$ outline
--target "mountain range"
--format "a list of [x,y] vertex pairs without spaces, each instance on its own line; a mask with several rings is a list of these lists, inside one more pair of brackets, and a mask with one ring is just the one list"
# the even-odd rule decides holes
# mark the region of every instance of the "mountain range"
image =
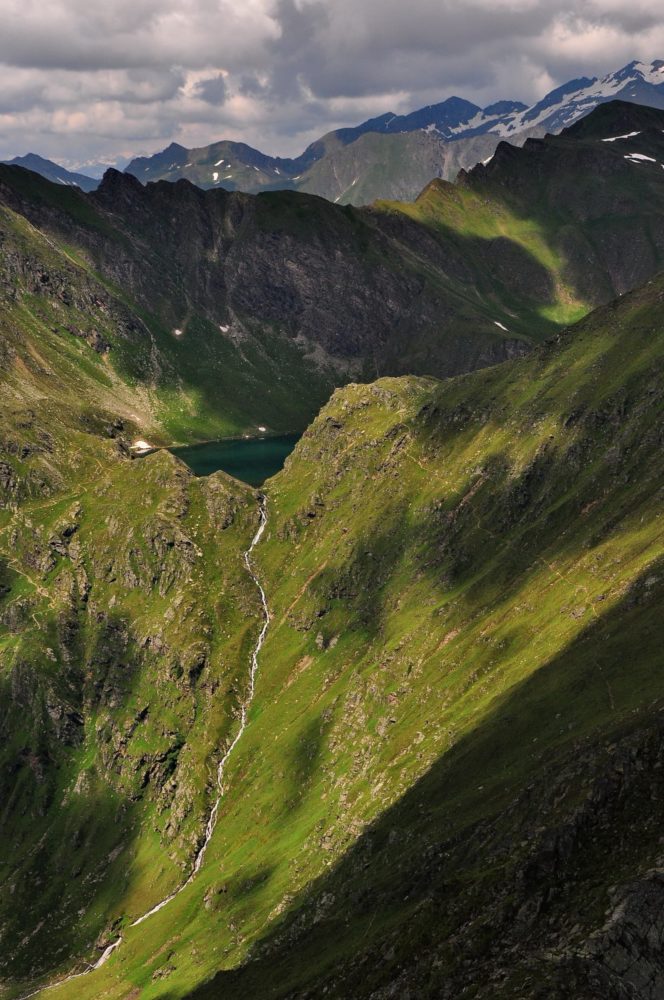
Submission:
[[[271,156],[242,143],[224,140],[191,150],[174,142],[157,154],[133,159],[125,169],[144,184],[151,181],[187,179],[204,189],[217,187],[254,193],[264,190],[297,190],[318,195],[337,203],[363,205],[380,198],[413,200],[433,177],[453,180],[460,169],[469,168],[490,156],[502,138],[520,146],[528,138],[559,132],[601,103],[615,99],[664,108],[664,61],[657,60],[647,64],[635,61],[601,79],[580,77],[560,86],[530,107],[518,102],[501,100],[483,108],[455,96],[404,115],[385,114],[354,127],[338,129],[313,142],[299,157],[289,159]],[[32,155],[12,161],[54,180],[92,190],[99,183]]]
[[[661,812],[664,684],[660,665],[664,551],[661,522],[664,430],[664,110],[612,100],[554,134],[515,145],[501,140],[489,162],[430,183],[415,201],[356,208],[298,192],[204,190],[186,180],[141,185],[133,175],[110,170],[91,194],[16,166],[0,166],[0,985],[6,1000],[18,1000],[57,982],[62,1000],[124,1000],[478,998],[653,1000],[664,992]],[[221,472],[197,478],[167,445],[255,433],[302,432],[282,471],[257,490]],[[137,460],[138,439],[157,447]]]
[[664,61],[658,60],[646,65],[636,61],[602,78],[578,78],[560,86],[530,107],[514,101],[501,100],[483,108],[456,96],[405,115],[386,114],[357,126],[331,132],[309,146],[301,156],[291,160],[269,157],[243,144],[224,141],[193,150],[174,144],[156,155],[134,159],[125,169],[144,183],[158,179],[174,180],[184,177],[203,187],[223,186],[230,190],[255,191],[286,188],[316,194],[336,202],[363,205],[384,197],[412,201],[432,178],[454,179],[457,172],[491,156],[501,138],[520,145],[528,138],[561,131],[601,103],[616,99],[664,108]]
[[128,377],[149,377],[154,386],[153,404],[176,441],[185,428],[205,440],[260,425],[283,431],[305,427],[333,386],[387,374],[453,375],[521,354],[588,310],[640,284],[663,265],[664,194],[664,112],[613,101],[558,135],[528,140],[521,149],[502,142],[490,162],[460,175],[457,184],[434,180],[414,203],[381,202],[367,209],[336,205],[318,197],[285,191],[256,195],[198,188],[186,181],[141,185],[132,175],[111,170],[92,194],[49,182],[16,166],[0,168],[0,190],[8,206],[61,241],[74,241],[87,266],[130,299],[138,311],[127,330],[110,338],[98,321],[75,324],[80,336],[118,360]]

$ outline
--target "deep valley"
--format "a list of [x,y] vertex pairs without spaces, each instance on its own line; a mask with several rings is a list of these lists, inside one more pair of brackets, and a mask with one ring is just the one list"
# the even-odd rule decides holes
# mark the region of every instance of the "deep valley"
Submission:
[[[363,209],[288,190],[251,194],[199,189],[185,180],[142,185],[130,175],[109,170],[96,192],[59,186],[16,165],[0,168],[0,997],[312,1000],[556,997],[653,1000],[664,995],[662,807],[664,678],[662,668],[664,421],[664,111],[616,101],[604,104],[559,134],[498,147],[492,159],[450,181],[434,179],[414,202],[377,202]],[[246,435],[271,449],[255,479],[196,466],[191,452]],[[156,449],[137,458],[139,440]]]

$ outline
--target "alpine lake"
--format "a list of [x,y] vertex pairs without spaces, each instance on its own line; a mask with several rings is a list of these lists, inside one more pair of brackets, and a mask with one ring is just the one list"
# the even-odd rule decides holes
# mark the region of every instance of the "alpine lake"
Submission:
[[184,462],[198,476],[206,476],[220,470],[254,487],[262,485],[266,480],[281,470],[287,457],[292,451],[301,435],[292,434],[276,436],[228,439],[168,449]]

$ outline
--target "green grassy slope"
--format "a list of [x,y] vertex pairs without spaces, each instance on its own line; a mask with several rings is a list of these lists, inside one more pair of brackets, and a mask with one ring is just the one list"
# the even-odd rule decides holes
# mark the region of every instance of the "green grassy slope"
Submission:
[[143,909],[188,875],[214,796],[214,760],[232,730],[246,683],[246,659],[261,609],[240,555],[257,523],[255,503],[248,488],[221,475],[200,482],[166,452],[131,462],[129,444],[137,436],[167,440],[163,405],[155,386],[121,358],[128,342],[149,357],[154,347],[150,329],[71,252],[39,233],[21,216],[5,208],[0,211],[2,294],[0,298],[0,748],[0,926],[0,983],[36,980],[91,952],[128,904]]
[[[619,299],[523,359],[443,382],[410,376],[340,389],[305,434],[283,472],[268,485],[270,528],[255,555],[273,614],[248,727],[229,765],[227,794],[202,872],[183,894],[137,929],[130,921],[187,877],[211,806],[216,763],[235,729],[261,613],[257,594],[241,558],[259,516],[254,493],[223,476],[198,481],[165,452],[131,462],[128,444],[137,436],[168,442],[244,427],[264,413],[266,372],[284,375],[272,401],[276,420],[303,420],[335,380],[307,362],[279,324],[300,322],[302,301],[331,346],[340,335],[321,306],[330,260],[363,279],[336,292],[340,319],[362,312],[364,325],[349,331],[358,358],[377,348],[370,333],[408,298],[410,311],[376,365],[414,362],[426,372],[478,325],[487,347],[494,316],[509,317],[534,339],[576,313],[581,294],[561,239],[592,221],[594,264],[611,287],[629,278],[624,261],[657,262],[658,173],[600,149],[617,232],[650,197],[637,222],[651,256],[623,253],[588,185],[566,215],[546,216],[549,146],[524,149],[534,167],[524,182],[511,157],[492,174],[483,200],[473,177],[460,187],[433,185],[412,209],[387,204],[364,213],[289,193],[246,199],[159,184],[144,191],[126,180],[94,200],[21,173],[0,173],[0,363],[3,385],[0,407],[0,989],[8,999],[94,959],[121,931],[125,941],[106,966],[52,994],[73,997],[270,996],[440,995],[443,988],[529,996],[527,981],[584,983],[617,945],[601,925],[616,892],[623,925],[625,885],[638,901],[658,849],[660,675],[663,278]],[[245,310],[237,338],[213,340],[241,301]],[[583,133],[578,157],[592,157],[602,135]],[[225,296],[231,275],[240,276],[241,300]],[[527,222],[519,200],[527,195],[537,209]],[[216,253],[233,262],[220,280]]]
[[71,479],[91,479],[98,465],[125,451],[131,439],[139,435],[158,439],[162,434],[155,400],[148,389],[110,360],[124,350],[128,339],[136,346],[136,354],[150,352],[150,333],[121,301],[108,292],[67,250],[44,237],[23,217],[4,207],[0,208],[0,239],[2,243],[0,309],[0,360],[3,390],[0,400],[3,504],[16,504],[30,496],[39,497],[67,489]]
[[184,879],[188,873],[213,800],[215,759],[236,725],[235,715],[246,686],[246,662],[260,608],[241,558],[256,519],[247,489],[220,476],[198,481],[165,451],[141,461],[111,458],[102,449],[79,463],[76,479],[50,499],[29,500],[2,514],[0,530],[0,608],[2,773],[1,980],[32,979],[63,966],[105,940],[114,921],[128,907],[141,912]]
[[[516,246],[544,271],[548,286],[536,274],[532,280],[540,284],[532,312],[523,312],[524,303],[514,303],[498,317],[510,329],[525,321],[536,334],[544,319],[559,323],[573,322],[592,308],[645,282],[664,264],[664,245],[658,220],[664,208],[662,177],[664,112],[613,102],[599,108],[560,136],[548,136],[543,140],[528,140],[522,150],[503,142],[489,162],[461,175],[456,185],[434,180],[412,205],[381,203],[388,211],[407,214],[453,241],[465,240],[470,252],[479,246],[493,281],[518,269],[520,261],[510,259]],[[490,288],[482,288],[484,301],[491,301]],[[628,159],[634,155],[651,157],[637,162]],[[475,269],[482,276],[481,260],[476,260]],[[621,133],[630,137],[605,142]],[[496,248],[492,257],[487,255],[486,246]]]
[[662,367],[664,278],[591,317],[531,357],[443,383],[410,377],[337,391],[268,488],[271,524],[256,554],[273,613],[249,725],[228,772],[228,791],[204,869],[189,890],[140,928],[127,930],[125,944],[103,969],[58,991],[65,997],[182,997],[221,969],[195,996],[315,997],[480,995],[534,996],[528,984],[585,976],[584,951],[616,892],[644,878],[659,850],[657,751],[663,695],[658,630],[661,602]]
[[[577,942],[602,922],[608,887],[641,874],[658,855],[658,820],[648,801],[657,781],[656,756],[638,751],[661,732],[662,683],[657,624],[661,613],[662,347],[661,306],[664,282],[603,311],[537,357],[435,387],[387,382],[337,395],[274,485],[275,524],[262,558],[267,579],[281,581],[272,593],[276,624],[265,652],[271,668],[260,722],[283,748],[263,786],[272,798],[281,760],[290,758],[276,801],[294,794],[298,812],[287,833],[302,827],[295,865],[320,879],[307,903],[262,943],[264,957],[231,976],[220,976],[206,995],[305,995],[366,996],[423,960],[401,986],[434,997],[448,976],[469,983],[464,960],[477,961],[477,985],[487,984],[490,946],[499,952],[519,908],[551,893],[553,906],[540,923],[532,915],[512,941],[518,957],[532,955],[534,933],[542,952],[578,922]],[[626,787],[610,788],[604,810],[593,786],[618,763],[629,735],[648,778],[627,816],[609,816]],[[558,867],[540,858],[557,831],[566,847]],[[612,838],[615,858],[607,870],[601,863],[600,836]],[[518,875],[537,861],[540,873],[524,891]],[[574,819],[588,811],[587,841],[575,834]],[[246,772],[257,798],[262,779],[257,769]]]

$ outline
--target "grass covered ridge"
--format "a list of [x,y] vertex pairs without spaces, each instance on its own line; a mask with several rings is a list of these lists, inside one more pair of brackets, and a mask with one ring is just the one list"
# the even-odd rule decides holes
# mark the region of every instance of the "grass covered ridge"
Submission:
[[[657,731],[662,692],[656,636],[661,594],[662,281],[589,318],[530,358],[443,383],[409,378],[350,387],[335,394],[268,489],[271,524],[257,555],[273,614],[248,727],[228,772],[228,791],[204,869],[185,894],[133,932],[106,968],[61,990],[67,997],[120,997],[137,988],[144,997],[265,996],[364,996],[392,980],[435,996],[441,982],[467,975],[458,961],[472,958],[481,984],[496,941],[512,942],[511,976],[527,961],[540,961],[553,940],[570,948],[602,924],[609,886],[638,877],[654,859],[659,834],[648,796],[625,763],[622,795],[633,807],[622,815],[614,798],[596,794],[632,742],[647,763],[648,741]],[[539,885],[559,887],[543,920],[519,938],[516,912],[527,899],[519,872],[542,862],[544,844],[559,829],[572,845],[552,875],[544,866]],[[616,860],[608,872],[596,852],[609,835]],[[587,815],[588,838],[577,831],[578,815]],[[641,782],[657,776],[649,763]],[[221,968],[208,987],[196,986]]]

